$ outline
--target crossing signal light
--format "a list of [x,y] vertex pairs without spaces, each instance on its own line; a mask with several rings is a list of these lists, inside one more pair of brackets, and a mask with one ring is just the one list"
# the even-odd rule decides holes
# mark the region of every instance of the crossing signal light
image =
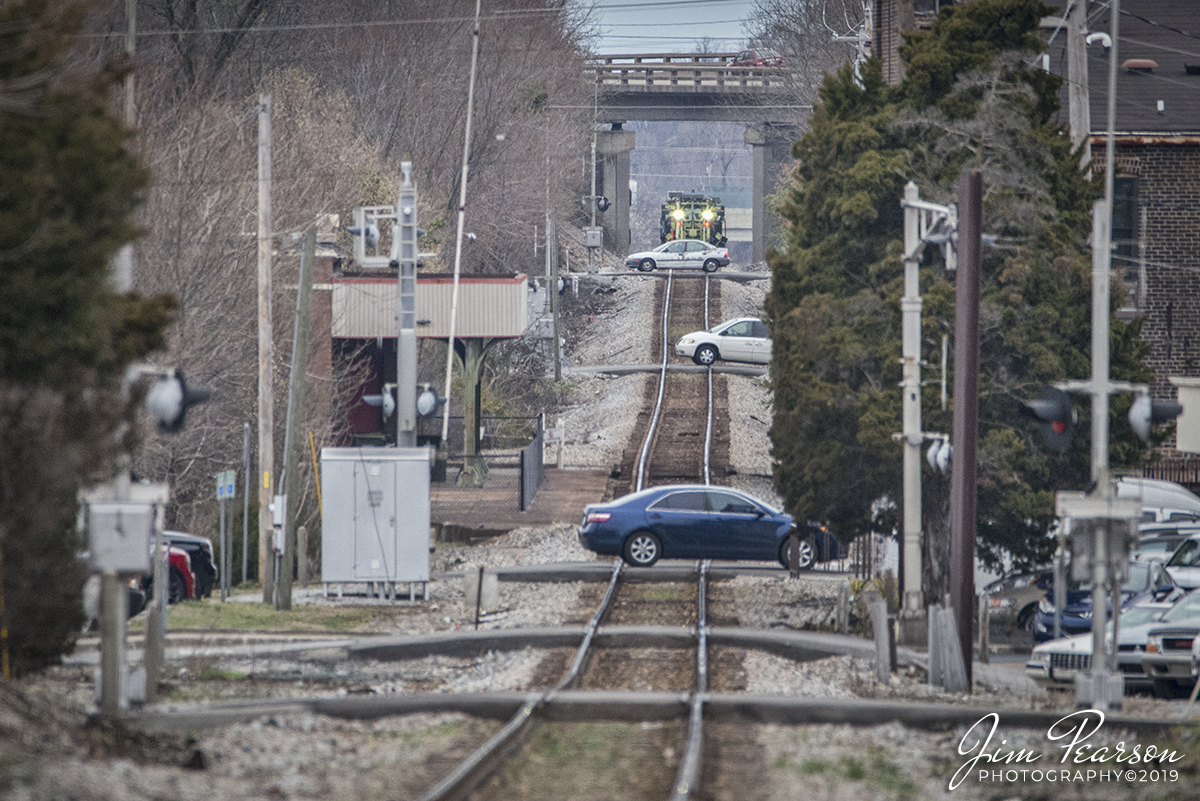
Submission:
[[1022,402],[1022,413],[1039,421],[1043,440],[1047,446],[1055,450],[1064,451],[1069,447],[1077,420],[1077,415],[1068,393],[1062,390],[1050,387],[1045,390],[1039,398]]
[[145,407],[150,417],[154,419],[160,433],[178,433],[183,427],[188,407],[209,401],[212,391],[206,387],[188,387],[182,371],[173,369],[159,377],[149,389],[145,399]]
[[1146,442],[1151,442],[1151,425],[1169,422],[1177,418],[1182,412],[1182,405],[1176,401],[1168,400],[1152,400],[1147,392],[1139,392],[1129,411],[1129,420],[1133,429],[1140,439]]

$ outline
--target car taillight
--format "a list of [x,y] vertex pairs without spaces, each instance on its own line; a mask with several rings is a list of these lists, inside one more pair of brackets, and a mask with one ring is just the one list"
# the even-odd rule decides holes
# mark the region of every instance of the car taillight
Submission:
[[590,512],[585,516],[584,525],[589,525],[593,523],[603,522],[609,520],[611,517],[611,513],[603,512]]

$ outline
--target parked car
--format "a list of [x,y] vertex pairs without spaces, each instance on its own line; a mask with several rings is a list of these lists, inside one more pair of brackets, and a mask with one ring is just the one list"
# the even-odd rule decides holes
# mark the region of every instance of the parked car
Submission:
[[740,52],[729,62],[730,66],[773,67],[781,67],[786,66],[786,58],[775,50],[763,48],[748,48]]
[[996,580],[985,586],[983,592],[988,596],[989,618],[994,623],[1028,631],[1032,634],[1038,605],[1052,585],[1054,573],[1050,568],[1036,571],[1010,575]]
[[[777,560],[785,567],[789,566],[790,536],[795,521],[791,516],[737,490],[703,485],[667,485],[641,490],[606,503],[590,504],[585,507],[578,535],[582,546],[600,555],[621,556],[631,566],[648,567],[661,559]],[[813,536],[806,532],[801,544],[800,559],[802,568],[808,568],[813,562]]]
[[[1149,601],[1166,602],[1174,601],[1185,593],[1160,563],[1152,561],[1131,561],[1128,565],[1128,575],[1121,588],[1121,606],[1123,610]],[[1062,611],[1061,628],[1063,635],[1074,635],[1092,631],[1092,594],[1089,586],[1071,582],[1066,593],[1066,602]],[[1033,632],[1035,642],[1041,643],[1053,638],[1055,611],[1052,588],[1039,604]]]
[[1187,537],[1181,534],[1164,534],[1149,536],[1142,539],[1130,550],[1130,558],[1138,561],[1151,560],[1162,562],[1167,562],[1180,545]]
[[[197,598],[196,591],[196,581],[188,552],[176,546],[164,545],[168,555],[168,582],[167,603],[174,604],[186,600]],[[148,602],[155,597],[154,577],[153,572],[141,578]]]
[[1171,621],[1162,621],[1150,629],[1142,660],[1144,670],[1152,683],[1155,695],[1162,698],[1187,697],[1196,681],[1196,676],[1193,670],[1193,648],[1200,632],[1200,609],[1195,609],[1192,617]]
[[[99,630],[100,607],[101,601],[101,576],[93,572],[84,582],[82,593],[82,603],[85,619],[82,630],[86,632]],[[128,602],[127,617],[132,618],[144,610],[147,602],[145,593],[142,586],[140,577],[135,577],[127,581],[127,594]]]
[[1121,477],[1117,483],[1116,489],[1118,498],[1136,498],[1142,502],[1142,521],[1147,522],[1200,521],[1200,497],[1178,483],[1155,479],[1148,479],[1132,477]]
[[699,240],[682,239],[667,242],[649,251],[644,251],[631,254],[624,260],[627,268],[649,272],[661,267],[666,269],[685,268],[700,268],[707,272],[714,272],[720,267],[727,266],[730,262],[729,252],[727,248],[715,246]]
[[686,334],[678,342],[675,349],[677,355],[691,358],[696,364],[707,366],[718,360],[763,364],[768,364],[771,360],[773,344],[769,337],[766,324],[756,318],[747,317],[724,322],[706,331],[697,331]]
[[163,531],[164,539],[168,544],[185,550],[188,554],[192,570],[195,576],[196,589],[195,593],[198,598],[211,596],[218,577],[218,571],[215,563],[213,545],[211,539],[177,531]]
[[1200,536],[1192,536],[1181,542],[1166,562],[1166,569],[1177,583],[1188,589],[1200,588]]
[[[1149,631],[1174,610],[1184,618],[1200,612],[1200,596],[1192,594],[1182,598],[1174,604],[1155,602],[1146,603],[1124,610],[1118,619],[1118,666],[1124,676],[1126,693],[1146,691],[1152,689],[1152,682],[1145,672],[1142,663]],[[1076,674],[1091,671],[1093,639],[1091,632],[1048,641],[1035,646],[1026,665],[1026,672],[1035,682],[1048,687],[1062,687],[1073,685]],[[1107,625],[1107,643],[1112,644],[1112,622]]]

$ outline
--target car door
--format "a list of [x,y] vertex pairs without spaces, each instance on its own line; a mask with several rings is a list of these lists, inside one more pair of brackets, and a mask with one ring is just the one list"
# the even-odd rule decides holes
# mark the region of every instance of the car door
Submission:
[[760,321],[754,321],[751,325],[747,345],[748,355],[746,361],[757,364],[768,364],[771,359],[773,342],[769,337],[769,333],[766,324]]
[[742,362],[751,361],[753,357],[753,352],[750,341],[752,322],[744,319],[732,325],[720,332],[720,341],[718,347],[722,359]]
[[714,558],[760,560],[768,561],[778,558],[778,541],[775,534],[780,524],[757,504],[740,494],[724,490],[710,489],[707,494],[711,510],[709,523],[701,534],[703,550]]
[[659,267],[674,268],[683,266],[687,241],[676,241],[669,244],[667,248],[662,252]]
[[696,241],[687,241],[683,261],[683,266],[691,268],[697,268],[701,267],[707,250],[703,242]]
[[646,510],[647,525],[662,540],[663,554],[665,558],[703,558],[700,543],[703,529],[708,521],[708,506],[704,490],[681,490],[669,494],[649,505]]

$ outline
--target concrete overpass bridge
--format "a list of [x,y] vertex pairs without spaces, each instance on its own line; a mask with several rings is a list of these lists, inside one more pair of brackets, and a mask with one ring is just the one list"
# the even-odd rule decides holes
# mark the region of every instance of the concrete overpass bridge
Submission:
[[780,166],[790,155],[790,146],[799,134],[798,126],[810,113],[811,105],[799,103],[796,98],[810,95],[798,83],[798,77],[786,68],[731,66],[735,53],[670,54],[626,54],[595,56],[586,66],[596,82],[596,120],[610,127],[598,135],[597,146],[599,194],[610,199],[610,208],[597,217],[604,229],[605,246],[619,253],[627,252],[630,242],[630,152],[635,149],[635,133],[622,128],[627,121],[700,121],[745,123],[745,143],[752,147],[752,257],[755,262],[764,259],[765,240],[777,221],[767,219],[764,198],[771,190]]

